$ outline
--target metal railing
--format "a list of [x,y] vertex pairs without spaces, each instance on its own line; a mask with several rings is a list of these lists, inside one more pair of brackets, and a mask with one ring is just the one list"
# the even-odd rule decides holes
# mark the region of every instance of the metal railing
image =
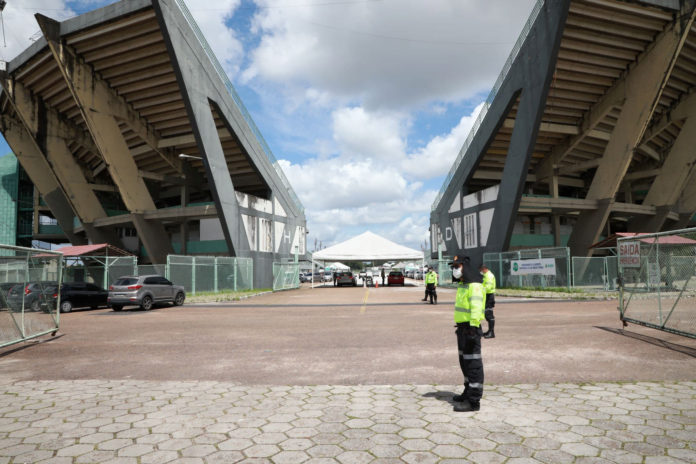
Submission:
[[497,80],[483,106],[468,136],[453,165],[444,181],[442,186],[432,205],[432,211],[436,210],[445,192],[449,186],[454,176],[473,140],[495,98],[510,70],[514,61],[518,54],[546,0],[538,0],[533,9],[531,14],[511,52]]
[[0,245],[0,348],[51,333],[55,334],[59,328],[59,320],[58,303],[60,299],[60,289],[62,282],[62,253],[38,249]]
[[283,263],[273,263],[273,291],[279,291],[283,290],[296,289],[300,287],[299,272],[299,263],[293,262],[289,263],[285,262]]
[[[495,275],[497,286],[501,288],[563,287],[570,288],[571,284],[571,269],[570,250],[566,246],[556,248],[545,248],[497,253],[485,253],[483,260],[487,267]],[[515,263],[527,261],[536,261],[552,259],[555,270],[553,275],[534,274],[520,275],[515,275],[514,269]]]
[[617,240],[620,278],[620,303],[621,319],[625,322],[629,322],[689,337],[696,338],[696,229],[685,230],[621,238]]
[[255,136],[287,190],[299,211],[304,215],[304,207],[295,192],[274,155],[234,87],[226,73],[213,52],[206,39],[187,7],[184,0],[175,0],[205,51],[234,101],[246,120]]
[[618,258],[614,256],[606,257],[572,257],[572,272],[573,288],[591,291],[618,291],[619,286],[618,265]]
[[236,291],[253,290],[253,260],[249,258],[190,256],[169,255],[167,259],[166,276],[172,283],[183,286],[188,294],[193,295],[203,292],[217,293],[223,291]]

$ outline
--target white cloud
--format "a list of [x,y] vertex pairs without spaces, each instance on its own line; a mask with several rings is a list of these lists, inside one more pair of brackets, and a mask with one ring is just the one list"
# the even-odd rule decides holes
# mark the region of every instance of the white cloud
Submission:
[[[5,32],[5,39],[8,47],[0,46],[0,59],[6,61],[10,61],[33,43],[30,39],[35,33],[41,32],[34,16],[37,12],[59,21],[75,16],[75,12],[68,7],[66,1],[62,0],[32,0],[31,6],[37,8],[25,9],[24,3],[13,2],[9,2],[3,13]],[[13,8],[16,6],[21,8]]]
[[471,115],[462,117],[458,125],[453,128],[450,133],[444,136],[436,136],[424,147],[409,155],[407,159],[401,164],[404,173],[412,178],[433,178],[446,174],[452,166],[454,160],[459,153],[471,130],[478,115],[483,107],[483,102],[474,109]]
[[223,66],[228,75],[233,77],[239,73],[240,65],[244,52],[241,42],[237,39],[235,31],[227,27],[225,23],[234,13],[241,3],[241,0],[206,0],[195,5],[189,1],[189,6],[196,22],[204,34],[215,55]]
[[[389,0],[370,2],[278,8],[289,3],[285,0],[255,0],[258,5],[277,7],[263,9],[255,15],[252,31],[261,34],[260,45],[250,53],[251,63],[243,74],[243,82],[262,80],[275,83],[289,92],[294,92],[297,87],[318,89],[337,99],[359,99],[365,108],[403,109],[436,101],[458,101],[490,88],[520,32],[535,0],[487,0],[484,5],[478,0],[429,0],[426,4],[421,0]],[[406,38],[402,40],[387,37]]]
[[404,115],[396,114],[370,114],[360,107],[353,108],[342,108],[333,112],[334,139],[345,154],[362,158],[375,158],[387,161],[401,159],[406,149],[406,131]]

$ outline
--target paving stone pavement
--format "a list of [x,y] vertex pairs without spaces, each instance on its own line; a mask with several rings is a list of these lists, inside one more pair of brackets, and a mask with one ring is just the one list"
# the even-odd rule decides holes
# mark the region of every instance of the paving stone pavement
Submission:
[[696,462],[696,382],[574,385],[558,384],[487,386],[480,413],[454,413],[450,404],[454,386],[243,386],[232,383],[203,382],[93,381],[38,381],[0,385],[0,464],[19,463],[70,464],[75,463],[143,464],[177,463],[186,464],[262,463],[293,464],[298,463],[383,464],[405,462],[409,464],[460,463],[494,464],[569,463],[588,464],[613,463],[659,464]]

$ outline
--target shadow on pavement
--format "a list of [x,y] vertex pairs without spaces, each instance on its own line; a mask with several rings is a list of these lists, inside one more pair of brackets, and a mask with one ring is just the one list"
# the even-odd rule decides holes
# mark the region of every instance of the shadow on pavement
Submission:
[[436,392],[428,392],[422,395],[425,398],[434,398],[440,401],[446,402],[451,405],[454,405],[452,398],[460,393],[455,393],[448,391],[438,391]]
[[39,344],[45,343],[62,338],[66,334],[62,334],[49,338],[29,340],[22,345],[17,347],[6,351],[0,352],[0,358],[7,356],[31,347],[35,346]]
[[595,326],[596,328],[635,339],[657,346],[659,346],[670,350],[679,352],[688,356],[696,358],[696,349],[689,347],[673,343],[646,335],[636,333],[620,329]]

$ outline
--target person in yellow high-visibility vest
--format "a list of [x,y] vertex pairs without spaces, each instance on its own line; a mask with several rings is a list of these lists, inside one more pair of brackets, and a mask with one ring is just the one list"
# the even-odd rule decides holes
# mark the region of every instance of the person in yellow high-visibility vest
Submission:
[[426,286],[426,296],[429,295],[430,299],[430,304],[434,304],[437,305],[437,294],[436,290],[438,282],[438,276],[435,272],[432,266],[428,266],[428,271],[424,279]]
[[483,285],[486,291],[485,312],[485,318],[488,323],[488,331],[483,334],[483,338],[490,339],[495,338],[494,328],[495,326],[495,319],[493,311],[495,304],[496,280],[494,274],[489,270],[485,264],[481,264],[479,270],[483,278]]
[[484,372],[481,351],[481,322],[484,318],[485,298],[485,290],[482,284],[481,276],[471,268],[468,259],[458,254],[450,264],[453,271],[453,281],[458,282],[454,315],[457,331],[456,329],[460,365],[464,378],[464,390],[462,394],[452,397],[455,403],[454,410],[458,412],[470,412],[480,410],[480,403],[483,393]]

